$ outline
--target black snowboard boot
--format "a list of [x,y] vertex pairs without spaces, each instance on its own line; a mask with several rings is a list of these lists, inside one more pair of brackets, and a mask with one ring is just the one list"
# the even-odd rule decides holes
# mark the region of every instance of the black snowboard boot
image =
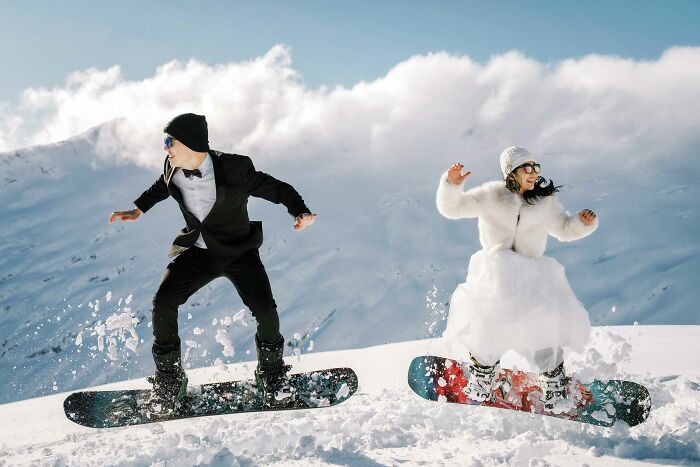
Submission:
[[567,407],[568,386],[570,378],[565,375],[563,363],[560,363],[555,369],[549,372],[544,372],[540,374],[538,380],[542,393],[541,401],[543,402],[546,410],[558,412],[564,412],[568,411],[569,407]]
[[265,405],[269,407],[281,407],[287,405],[294,397],[294,389],[291,385],[287,373],[291,369],[291,365],[286,365],[283,360],[284,340],[282,337],[276,342],[272,344],[261,342],[256,333],[255,340],[258,363],[255,373],[256,382],[263,393],[264,401]]
[[155,375],[147,377],[147,381],[153,385],[151,397],[148,402],[149,410],[153,413],[159,415],[167,415],[175,413],[178,411],[185,399],[188,380],[186,375],[181,365],[181,351],[179,347],[161,354],[155,348],[153,353],[156,369]]

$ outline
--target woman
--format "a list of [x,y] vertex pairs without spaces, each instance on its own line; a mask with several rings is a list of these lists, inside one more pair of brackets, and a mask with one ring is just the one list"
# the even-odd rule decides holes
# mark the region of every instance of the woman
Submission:
[[471,172],[462,173],[463,164],[454,164],[441,178],[436,198],[438,211],[449,219],[478,218],[479,237],[482,249],[471,257],[466,281],[458,285],[451,299],[449,317],[444,337],[467,347],[471,357],[465,365],[468,378],[467,395],[471,400],[484,401],[490,399],[501,355],[508,350],[514,350],[540,369],[540,380],[545,406],[552,409],[560,399],[565,399],[568,380],[564,372],[562,346],[581,351],[587,340],[591,329],[588,314],[571,290],[562,267],[555,259],[543,256],[549,234],[562,241],[571,241],[586,237],[597,229],[598,223],[594,212],[585,208],[576,215],[569,214],[554,195],[559,189],[540,176],[540,166],[525,148],[510,147],[501,152],[500,161],[504,181],[493,181],[464,192],[463,184]]

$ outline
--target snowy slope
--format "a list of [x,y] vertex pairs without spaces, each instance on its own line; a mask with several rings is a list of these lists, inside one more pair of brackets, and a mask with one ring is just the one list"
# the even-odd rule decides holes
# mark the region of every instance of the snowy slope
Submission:
[[[150,302],[167,262],[168,245],[183,222],[175,203],[167,199],[135,223],[107,224],[107,217],[112,210],[130,208],[132,201],[157,178],[163,152],[156,148],[151,168],[140,167],[104,150],[106,124],[67,141],[0,154],[0,214],[4,222],[0,247],[0,375],[0,403],[143,376],[151,372]],[[250,202],[251,217],[265,222],[265,242],[261,250],[280,310],[284,335],[304,353],[355,348],[438,336],[444,327],[445,305],[456,284],[463,281],[469,256],[479,248],[475,221],[449,221],[439,216],[433,204],[438,175],[454,160],[447,157],[414,158],[370,168],[333,157],[307,162],[271,162],[253,157],[258,167],[296,186],[320,219],[311,229],[296,233],[284,208],[257,199]],[[572,287],[591,314],[593,324],[700,324],[698,280],[700,268],[700,227],[696,206],[700,193],[698,165],[681,169],[678,160],[652,162],[654,177],[642,177],[623,171],[615,161],[589,156],[579,177],[569,170],[581,163],[562,156],[555,160],[544,158],[547,175],[563,186],[560,198],[574,212],[588,206],[598,212],[602,226],[592,237],[568,245],[551,240],[547,252],[565,265]],[[188,348],[187,362],[192,368],[250,360],[254,327],[251,316],[225,278],[208,285],[181,308],[181,333]],[[475,154],[465,161],[474,172],[468,183],[473,185],[498,176],[494,154]]]
[[[258,465],[466,465],[482,466],[497,465],[604,465],[609,466],[661,464],[686,465],[700,464],[700,366],[700,326],[628,326],[595,328],[591,344],[584,354],[570,358],[570,368],[584,379],[592,372],[600,376],[631,379],[646,385],[651,391],[653,408],[648,421],[631,429],[622,423],[612,428],[602,428],[527,414],[475,407],[429,403],[412,394],[406,383],[407,365],[414,356],[428,353],[449,354],[441,340],[421,340],[352,350],[306,354],[289,360],[298,371],[327,366],[351,366],[357,371],[360,384],[358,393],[338,407],[300,411],[211,417],[116,429],[94,430],[75,425],[63,416],[62,403],[66,393],[0,406],[0,465]],[[252,363],[197,369],[189,373],[193,383],[251,376]],[[147,387],[144,378],[99,388],[124,388]],[[512,354],[503,361],[510,366],[520,363]]]

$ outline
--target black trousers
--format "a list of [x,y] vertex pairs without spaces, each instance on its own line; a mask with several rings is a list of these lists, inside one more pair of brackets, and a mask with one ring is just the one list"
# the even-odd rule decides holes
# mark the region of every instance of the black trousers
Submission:
[[278,342],[282,337],[279,332],[279,319],[268,276],[262,263],[257,249],[250,250],[224,267],[216,264],[208,250],[192,246],[169,263],[159,287],[153,298],[153,314],[152,319],[154,339],[153,352],[158,355],[180,348],[180,339],[178,333],[178,307],[183,304],[198,290],[216,278],[225,277],[232,282],[243,302],[250,310],[257,322],[257,333],[261,341],[269,343]]

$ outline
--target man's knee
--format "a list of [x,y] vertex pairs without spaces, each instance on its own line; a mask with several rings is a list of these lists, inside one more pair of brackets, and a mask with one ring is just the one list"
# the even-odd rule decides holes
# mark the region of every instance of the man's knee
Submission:
[[177,309],[180,304],[174,299],[173,295],[168,293],[167,290],[159,289],[154,295],[152,300],[152,304],[154,313],[160,313],[164,311],[170,310]]
[[252,314],[255,318],[272,314],[277,314],[277,307],[274,298],[270,297],[259,297],[249,301],[245,304],[250,310]]
[[152,300],[153,310],[175,310],[186,301],[188,297],[184,295],[174,287],[170,281],[164,280],[155,293]]

